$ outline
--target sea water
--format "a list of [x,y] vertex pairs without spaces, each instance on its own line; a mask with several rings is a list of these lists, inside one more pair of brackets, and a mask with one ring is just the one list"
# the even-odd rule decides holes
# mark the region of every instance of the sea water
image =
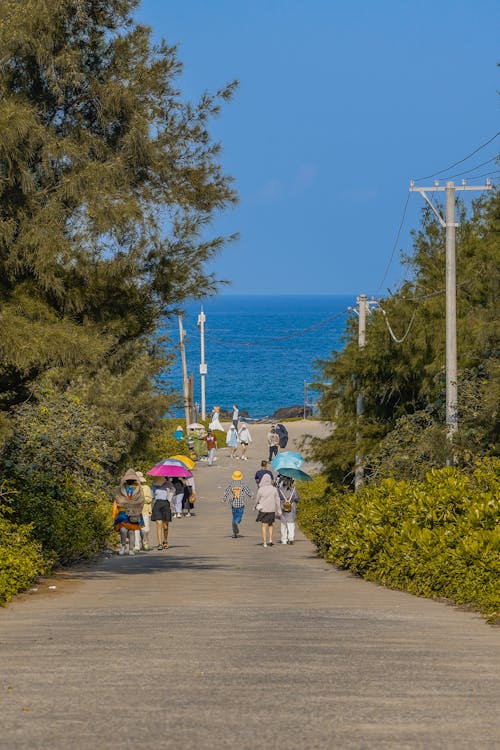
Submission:
[[[255,419],[271,416],[277,408],[304,404],[305,398],[313,405],[318,396],[310,384],[322,381],[323,377],[317,361],[330,359],[334,350],[340,350],[343,345],[342,338],[348,314],[348,307],[355,304],[355,296],[282,296],[224,295],[199,303],[190,303],[186,306],[183,323],[186,334],[186,353],[188,373],[194,373],[194,402],[201,403],[199,367],[200,361],[200,332],[197,321],[202,306],[205,314],[206,408],[209,414],[215,404],[228,411],[235,403]],[[176,362],[163,378],[178,391],[182,391],[182,375],[179,351]],[[179,340],[177,320],[173,319],[165,328],[174,342]]]

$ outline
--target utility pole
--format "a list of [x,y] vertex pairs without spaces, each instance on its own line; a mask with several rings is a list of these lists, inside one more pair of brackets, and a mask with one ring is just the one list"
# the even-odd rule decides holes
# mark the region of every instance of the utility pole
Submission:
[[182,315],[178,315],[181,356],[182,368],[183,384],[183,396],[186,427],[186,431],[187,433],[187,428],[190,423],[189,394],[189,385],[187,371],[187,367],[185,349],[185,343],[184,339],[185,333],[183,326],[183,320]]
[[207,366],[205,362],[204,326],[206,318],[202,307],[198,319],[198,325],[200,329],[200,363],[199,370],[200,374],[201,396],[201,419],[206,420],[206,409],[205,386],[205,380],[207,372]]
[[[476,186],[469,186],[464,179],[459,187],[449,180],[445,186],[440,186],[438,181],[431,187],[421,187],[415,186],[413,179],[410,183],[410,192],[419,192],[429,205],[441,224],[446,230],[446,389],[446,423],[448,439],[451,441],[458,428],[457,358],[456,305],[456,252],[455,245],[457,224],[455,220],[455,191],[474,191],[491,189],[491,180],[486,180],[486,185]],[[446,195],[446,215],[444,221],[441,215],[428,196],[426,192],[434,192],[445,191]]]
[[[364,395],[362,389],[359,387],[356,404],[356,448],[357,448],[355,460],[355,491],[357,491],[364,485],[364,476],[363,457],[360,452],[362,439],[360,425],[364,410]],[[366,294],[362,294],[357,297],[358,308],[353,308],[358,316],[358,345],[360,349],[363,349],[366,343],[366,319],[371,305],[376,305],[379,303],[375,300],[368,300]]]

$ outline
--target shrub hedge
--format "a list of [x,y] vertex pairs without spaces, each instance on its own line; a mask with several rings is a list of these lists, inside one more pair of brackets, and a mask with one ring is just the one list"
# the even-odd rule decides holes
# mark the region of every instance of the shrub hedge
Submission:
[[6,518],[0,515],[0,604],[6,604],[14,595],[30,586],[37,576],[47,573],[50,569],[53,561],[50,556],[43,553],[41,544],[32,538],[32,529],[30,525],[22,525],[13,523]]
[[301,487],[302,502],[299,507],[298,520],[301,527],[328,561],[385,585],[432,598],[446,598],[457,604],[468,604],[478,609],[492,621],[500,619],[500,459],[483,459],[470,475],[453,468],[432,470],[422,482],[396,481],[388,478],[375,486],[363,488],[358,494],[328,488],[325,478],[319,477],[312,483]]

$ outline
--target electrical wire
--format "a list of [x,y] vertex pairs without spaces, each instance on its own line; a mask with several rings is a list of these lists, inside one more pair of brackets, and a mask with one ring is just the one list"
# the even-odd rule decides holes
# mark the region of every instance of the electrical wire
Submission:
[[413,312],[407,329],[402,338],[397,338],[389,322],[386,311],[379,305],[379,307],[383,314],[387,327],[392,339],[395,343],[400,344],[404,342],[408,335],[410,331],[414,321],[416,314],[418,308],[415,308]]
[[234,347],[239,347],[244,346],[248,347],[261,346],[265,347],[274,343],[295,338],[320,328],[335,320],[340,318],[349,313],[349,309],[347,308],[341,312],[328,317],[317,323],[307,327],[282,336],[263,338],[256,341],[229,340],[221,339],[212,335],[205,330],[205,334],[206,338],[214,342],[225,346]]
[[488,145],[497,138],[500,133],[498,130],[491,138],[481,145],[476,148],[469,154],[463,158],[457,161],[445,168],[428,175],[415,178],[415,181],[421,181],[419,180],[429,179],[437,175],[447,172],[451,169],[460,164],[466,161],[470,158]]
[[495,156],[490,159],[479,164],[474,167],[459,173],[455,173],[454,175],[450,175],[447,179],[451,179],[473,172],[487,164],[498,161],[500,158],[499,156]]
[[403,209],[402,217],[399,225],[395,239],[393,245],[391,254],[382,279],[380,283],[375,292],[375,295],[377,295],[382,287],[385,281],[387,276],[394,257],[398,241],[402,230],[406,215],[408,205],[410,197],[410,193],[408,193]]

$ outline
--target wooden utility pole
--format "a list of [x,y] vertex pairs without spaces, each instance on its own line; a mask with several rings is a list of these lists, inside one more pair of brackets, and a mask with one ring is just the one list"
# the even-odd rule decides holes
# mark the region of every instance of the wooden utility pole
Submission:
[[183,326],[183,320],[182,315],[178,315],[180,343],[183,385],[183,398],[185,415],[186,431],[187,433],[187,428],[190,423],[189,394],[189,384],[188,379],[185,346],[185,332]]
[[[455,230],[458,225],[455,220],[455,191],[491,190],[491,181],[487,180],[485,185],[479,186],[469,186],[464,179],[461,186],[456,186],[454,182],[448,181],[445,186],[440,186],[437,181],[433,187],[417,187],[412,179],[410,186],[410,192],[419,192],[429,205],[441,224],[446,229],[446,423],[448,439],[451,441],[458,428],[457,358],[456,293],[456,265]],[[446,191],[446,215],[445,221],[428,196],[426,192]]]
[[[359,386],[356,404],[356,446],[355,469],[355,491],[358,491],[364,484],[364,472],[363,457],[361,451],[362,439],[361,422],[364,411],[364,395],[361,387]],[[354,309],[358,316],[358,345],[360,349],[364,349],[366,342],[366,319],[371,305],[379,304],[376,300],[368,300],[366,294],[362,294],[357,297],[357,309]]]

